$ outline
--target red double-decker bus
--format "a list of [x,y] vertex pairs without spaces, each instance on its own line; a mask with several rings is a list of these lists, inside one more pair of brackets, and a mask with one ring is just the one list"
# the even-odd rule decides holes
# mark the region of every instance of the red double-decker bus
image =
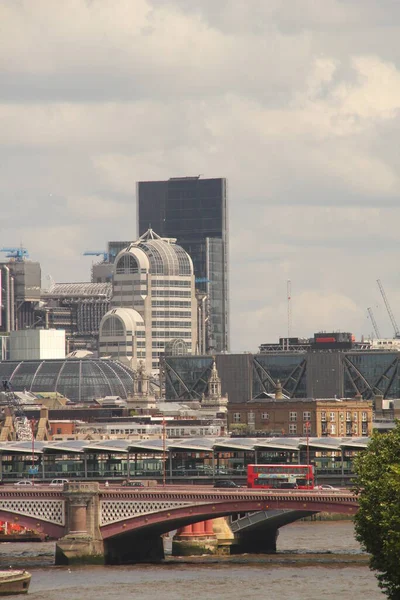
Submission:
[[282,464],[255,464],[247,466],[247,487],[252,488],[281,489],[314,489],[314,467],[310,465]]

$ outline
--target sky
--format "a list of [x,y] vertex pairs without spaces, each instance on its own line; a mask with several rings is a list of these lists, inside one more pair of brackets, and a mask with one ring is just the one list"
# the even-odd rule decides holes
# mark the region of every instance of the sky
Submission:
[[[227,177],[229,192],[230,254],[231,350],[255,352],[260,344],[288,335],[307,337],[318,331],[352,331],[358,339],[374,332],[366,310],[371,306],[382,337],[392,337],[393,329],[375,281],[381,279],[394,313],[400,324],[399,206],[400,180],[400,2],[394,0],[101,0],[0,0],[0,246],[26,246],[32,260],[40,261],[44,285],[49,281],[89,281],[92,258],[83,256],[84,250],[104,250],[108,240],[136,239],[136,181],[184,176]],[[291,327],[288,318],[287,281],[291,282]]]

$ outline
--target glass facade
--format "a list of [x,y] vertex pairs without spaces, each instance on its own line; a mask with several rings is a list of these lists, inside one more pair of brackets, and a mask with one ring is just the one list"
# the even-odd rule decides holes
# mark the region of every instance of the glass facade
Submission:
[[276,385],[279,380],[282,385],[283,393],[289,396],[299,398],[307,397],[306,373],[305,356],[302,354],[280,354],[278,355],[268,354],[254,356],[253,361],[253,386],[252,395],[254,399],[263,392],[274,394],[276,390]]
[[192,258],[198,289],[209,294],[209,315],[210,325],[208,335],[208,350],[229,351],[229,321],[228,278],[228,229],[226,187],[226,180],[222,178],[204,179],[197,177],[171,178],[169,181],[138,182],[138,212],[139,236],[150,227],[161,236],[177,238],[177,242]]
[[30,361],[18,362],[0,362],[0,381],[8,381],[12,391],[21,391],[28,390],[34,393],[47,392],[56,392],[75,402],[86,401],[107,396],[114,395],[126,399],[129,393],[133,393],[133,371],[119,362],[108,360],[84,359],[79,360],[73,359],[65,360]]
[[[221,382],[222,393],[228,395],[230,404],[246,402],[250,399],[262,398],[262,394],[275,394],[278,381],[282,386],[282,393],[289,398],[354,398],[359,393],[363,399],[370,400],[377,394],[389,399],[400,398],[400,353],[389,351],[321,352],[274,352],[253,355],[249,353],[239,354],[216,354],[216,363]],[[206,392],[206,382],[202,373],[204,369],[203,361],[205,357],[194,356],[174,357],[167,356],[165,360],[166,377],[168,384],[166,390],[166,398],[170,400],[178,398],[195,398]]]

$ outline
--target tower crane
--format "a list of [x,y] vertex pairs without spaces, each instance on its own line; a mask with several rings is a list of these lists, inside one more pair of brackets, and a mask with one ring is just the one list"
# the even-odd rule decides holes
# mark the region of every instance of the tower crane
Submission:
[[387,298],[382,284],[380,280],[379,278],[377,282],[388,313],[390,319],[394,330],[394,334],[395,338],[400,338],[400,331],[394,316]]
[[379,340],[381,337],[380,332],[377,325],[373,312],[371,307],[368,307],[367,309],[371,322],[372,323],[375,334]]
[[109,261],[109,253],[105,251],[86,251],[82,254],[85,256],[103,256],[103,262],[105,262],[105,263]]
[[27,249],[21,246],[19,247],[1,247],[0,252],[5,252],[7,258],[12,258],[16,260],[17,262],[21,262],[25,259],[30,257],[29,256]]

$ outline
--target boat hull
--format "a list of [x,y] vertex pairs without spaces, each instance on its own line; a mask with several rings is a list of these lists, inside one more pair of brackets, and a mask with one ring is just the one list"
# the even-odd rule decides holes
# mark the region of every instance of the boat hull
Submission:
[[0,574],[0,596],[7,596],[27,593],[29,588],[31,578],[31,574],[25,571],[2,571]]

